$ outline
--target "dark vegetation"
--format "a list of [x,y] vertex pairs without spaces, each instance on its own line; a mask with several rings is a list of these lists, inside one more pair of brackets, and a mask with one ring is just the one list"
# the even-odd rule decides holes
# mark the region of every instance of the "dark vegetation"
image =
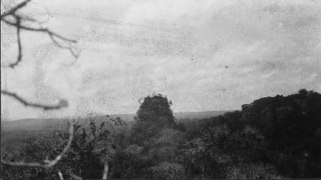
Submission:
[[[228,112],[223,115],[197,120],[188,119],[176,121],[170,108],[171,103],[168,99],[160,94],[146,97],[139,107],[134,123],[128,123],[119,118],[107,117],[97,120],[94,116],[80,121],[75,127],[75,136],[70,149],[63,159],[52,169],[25,167],[18,167],[2,164],[1,168],[3,179],[59,179],[56,169],[60,169],[65,178],[76,179],[76,175],[85,179],[101,179],[103,170],[107,168],[109,178],[135,178],[158,179],[211,178],[242,179],[312,178],[321,178],[321,94],[303,89],[294,95],[269,97],[259,99],[250,104],[243,105],[241,111]],[[2,131],[1,157],[8,161],[19,161],[32,162],[55,158],[62,150],[68,137],[68,126],[48,129],[45,131]],[[24,134],[26,138],[20,138],[19,134]]]
[[[248,105],[243,105],[241,111],[230,112],[214,117],[205,117],[200,114],[190,119],[175,119],[173,113],[170,108],[171,104],[165,96],[155,95],[145,98],[138,111],[134,123],[127,123],[119,118],[104,116],[81,119],[75,124],[65,120],[58,121],[54,120],[31,120],[12,122],[1,122],[1,179],[107,179],[107,175],[111,178],[179,179],[196,178],[257,179],[295,178],[321,178],[321,95],[316,92],[304,90],[286,97],[281,96],[261,98]],[[20,10],[29,4],[30,0],[24,0],[2,13],[0,18],[2,23],[16,30],[17,44],[17,58],[12,61],[3,63],[0,67],[13,69],[24,61],[24,51],[21,31],[47,34],[53,44],[62,49],[68,50],[77,61],[79,54],[74,45],[77,41],[65,37],[43,26],[37,17],[25,15]],[[68,106],[67,101],[62,99],[59,103],[54,105],[30,101],[16,93],[6,89],[1,89],[1,94],[14,100],[28,107],[45,110],[58,110]]]

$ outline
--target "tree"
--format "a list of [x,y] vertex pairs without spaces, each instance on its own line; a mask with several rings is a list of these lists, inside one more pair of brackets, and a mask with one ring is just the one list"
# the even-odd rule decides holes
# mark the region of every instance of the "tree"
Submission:
[[[77,59],[80,54],[74,50],[73,45],[76,41],[72,39],[67,38],[49,29],[50,28],[43,27],[41,22],[37,19],[27,15],[20,11],[29,4],[31,0],[25,0],[7,9],[3,9],[6,5],[1,0],[1,9],[4,10],[1,14],[1,28],[4,24],[11,28],[16,29],[17,43],[17,57],[15,60],[7,62],[1,64],[1,68],[9,68],[13,69],[20,64],[23,60],[23,47],[21,37],[21,31],[27,31],[37,33],[42,33],[47,34],[53,43],[59,48],[66,49]],[[28,162],[22,161],[18,162],[8,161],[1,159],[1,170],[4,166],[17,167],[28,167],[49,169],[53,169],[57,164],[65,155],[68,152],[74,137],[75,125],[73,122],[69,127],[68,141],[58,154],[51,160],[47,159],[40,163],[36,162]],[[57,110],[68,106],[67,100],[61,99],[58,104],[50,104],[36,103],[28,100],[24,98],[18,94],[10,91],[6,89],[1,89],[1,96],[3,95],[13,99],[17,101],[27,107],[37,108],[44,110]],[[64,179],[61,175],[61,171],[58,170],[59,179]]]
[[[90,119],[88,127],[84,125],[75,133],[75,138],[70,149],[72,150],[68,154],[68,161],[65,163],[71,163],[70,166],[74,173],[81,175],[82,178],[90,179],[95,178],[101,178],[101,176],[103,180],[106,180],[108,176],[110,163],[111,163],[116,153],[116,146],[113,140],[112,134],[114,130],[114,125],[118,125],[119,119],[110,119],[110,121],[106,121],[102,122],[98,125],[94,119]],[[103,172],[103,174],[100,173]]]
[[139,110],[137,111],[137,115],[136,119],[138,124],[142,124],[153,125],[161,127],[173,127],[174,123],[174,118],[173,113],[170,107],[172,105],[171,101],[168,101],[167,97],[164,96],[160,94],[159,94],[151,96],[147,96],[141,104]]
[[170,110],[171,103],[166,97],[160,94],[145,97],[137,112],[137,116],[135,118],[136,122],[133,126],[131,133],[132,133],[132,143],[142,146],[147,150],[151,148],[152,142],[156,140],[160,134],[161,130],[165,128],[173,128],[175,125],[173,113],[171,109]]
[[319,93],[302,89],[298,93],[287,96],[279,96],[262,98],[255,101],[249,105],[243,106],[242,115],[245,121],[252,127],[260,131],[263,135],[267,144],[265,151],[266,157],[265,162],[271,162],[282,175],[295,178],[300,177],[304,178],[321,177],[321,110],[321,94]]

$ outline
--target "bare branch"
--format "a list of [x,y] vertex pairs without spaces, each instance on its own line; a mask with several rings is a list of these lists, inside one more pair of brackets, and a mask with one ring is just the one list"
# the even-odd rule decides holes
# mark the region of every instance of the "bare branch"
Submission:
[[1,20],[6,16],[11,15],[15,13],[15,12],[28,4],[31,0],[28,0],[24,1],[18,4],[10,10],[8,12],[4,12],[3,15],[2,13],[0,18]]
[[69,134],[69,139],[67,144],[61,153],[53,160],[49,162],[48,161],[47,167],[51,167],[58,163],[61,159],[66,153],[70,148],[71,146],[72,141],[74,137],[74,127],[75,129],[74,121],[71,125],[70,123]]
[[[13,63],[12,63],[7,66],[3,66],[13,68],[19,64],[22,60],[22,50],[20,34],[21,29],[23,30],[35,32],[39,32],[46,33],[57,47],[69,50],[69,51],[75,59],[76,60],[70,64],[74,64],[76,62],[78,58],[80,53],[75,51],[71,46],[70,43],[77,43],[77,41],[69,38],[67,38],[57,33],[52,31],[47,28],[39,28],[31,27],[24,25],[23,25],[21,20],[30,21],[34,21],[36,20],[24,17],[14,14],[11,15],[15,18],[16,22],[12,22],[9,20],[4,18],[2,21],[11,26],[13,26],[17,28],[18,46],[19,49],[18,56],[17,60]],[[70,44],[67,46],[63,46],[60,42],[59,44],[58,39],[66,42]]]
[[18,51],[18,56],[16,62],[10,64],[9,67],[13,68],[21,62],[22,58],[22,47],[21,43],[20,28],[20,24],[21,20],[20,17],[17,17],[16,30],[17,28],[17,35]]
[[15,15],[12,15],[16,18],[20,18],[20,19],[25,21],[36,22],[37,24],[37,20],[28,16],[22,16],[13,14]]
[[69,173],[69,176],[76,180],[83,180],[81,177],[76,175],[72,173]]
[[43,163],[36,163],[18,162],[9,162],[2,160],[1,161],[2,164],[13,166],[31,167],[48,168],[50,168],[56,165],[62,158],[67,152],[70,148],[74,137],[74,122],[70,125],[69,130],[69,137],[67,145],[65,146],[63,150],[55,159],[50,161],[51,160],[45,160],[45,162]]
[[[64,37],[60,35],[59,34],[52,31],[47,28],[38,28],[30,27],[23,25],[20,24],[20,28],[24,30],[37,32],[41,32],[46,33],[50,36],[53,36],[62,40],[67,41],[74,43],[77,43],[77,41],[69,38]],[[13,26],[17,26],[17,24],[6,19],[3,19],[1,20],[9,25]]]
[[[23,55],[22,48],[21,34],[21,30],[44,33],[48,35],[52,41],[57,47],[69,50],[72,55],[77,59],[79,55],[79,53],[73,49],[71,43],[77,43],[77,40],[70,39],[50,30],[50,29],[42,27],[38,20],[31,17],[22,14],[17,12],[32,0],[25,0],[12,8],[8,11],[1,14],[1,21],[14,28],[16,28],[18,49],[18,54],[17,58],[15,62],[9,64],[7,67],[13,68],[19,64],[22,60]],[[69,138],[66,145],[62,151],[55,159],[51,160],[45,160],[39,163],[35,162],[27,163],[29,162],[8,162],[1,159],[1,163],[9,166],[32,167],[45,168],[47,169],[55,166],[66,154],[70,149],[74,136],[75,128],[76,130],[80,127],[73,122],[72,124],[69,124]],[[67,100],[62,100],[56,105],[45,105],[43,104],[30,102],[15,93],[5,90],[1,90],[1,94],[8,96],[14,99],[24,105],[45,110],[53,110],[62,108],[68,106]],[[75,179],[81,180],[82,178],[71,173],[70,176]],[[62,173],[59,169],[58,172],[60,179],[63,179]],[[38,26],[34,25],[38,24]]]
[[1,90],[1,94],[8,96],[15,99],[16,100],[26,106],[28,106],[38,108],[45,110],[51,110],[60,109],[68,106],[68,104],[66,100],[60,100],[60,102],[56,105],[47,105],[35,103],[29,102],[18,95],[12,92],[7,91],[5,90]]
[[52,41],[56,46],[60,48],[69,50],[69,51],[73,56],[76,60],[77,58],[78,60],[79,54],[78,52],[74,52],[76,51],[70,46],[64,46],[58,42],[52,34],[49,35]]
[[[77,41],[63,36],[46,28],[38,27],[32,27],[24,24],[23,22],[31,22],[38,23],[38,21],[34,19],[27,16],[22,16],[18,14],[17,15],[17,11],[27,5],[31,0],[25,0],[17,5],[7,12],[1,15],[1,21],[7,24],[16,28],[17,28],[18,54],[17,60],[7,66],[1,66],[4,67],[8,67],[13,68],[19,64],[22,60],[22,49],[20,31],[23,30],[35,32],[39,32],[46,33],[51,39],[55,45],[61,48],[69,50],[69,51],[76,60],[70,64],[74,64],[77,60],[79,56],[80,53],[75,51],[76,50],[71,47],[70,43],[77,43]],[[64,41],[68,43],[70,45],[66,46],[61,45],[58,40]],[[9,16],[14,18],[14,21],[10,18],[6,18],[6,17],[10,17]]]
[[60,170],[59,169],[58,173],[60,180],[64,180],[63,176]]
[[109,168],[108,162],[105,162],[104,164],[103,177],[102,178],[103,180],[107,180]]

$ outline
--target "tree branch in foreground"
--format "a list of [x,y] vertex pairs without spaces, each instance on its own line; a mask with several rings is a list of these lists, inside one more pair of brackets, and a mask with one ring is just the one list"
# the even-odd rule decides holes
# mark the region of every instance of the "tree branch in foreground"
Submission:
[[[17,15],[17,11],[27,5],[30,1],[31,0],[27,0],[20,3],[7,12],[1,15],[1,21],[7,24],[7,25],[15,27],[17,30],[18,56],[16,61],[8,65],[2,67],[8,67],[13,68],[19,64],[22,60],[22,51],[21,40],[20,31],[23,30],[35,32],[39,32],[46,33],[50,38],[55,45],[60,48],[67,49],[76,60],[75,61],[78,59],[80,53],[73,49],[71,43],[77,43],[77,41],[69,38],[67,38],[57,33],[52,31],[47,28],[39,27],[38,28],[27,26],[23,24],[23,21],[27,21],[37,23],[38,21],[34,19],[22,16],[18,14]],[[57,40],[63,41],[68,44],[68,46],[64,46],[60,44]],[[9,16],[11,17],[15,20],[11,20],[10,18],[5,18]]]
[[69,132],[69,137],[67,145],[66,145],[61,153],[53,160],[47,160],[43,162],[45,163],[36,163],[18,162],[9,162],[2,160],[1,161],[2,164],[13,166],[31,167],[48,168],[50,168],[57,164],[62,158],[70,148],[74,137],[74,132],[75,126],[74,121],[71,125],[70,123]]
[[1,94],[8,96],[16,100],[26,106],[37,108],[39,108],[45,110],[51,110],[60,109],[68,106],[68,104],[66,100],[60,100],[60,102],[56,105],[47,105],[35,103],[29,102],[18,95],[12,92],[7,91],[5,90],[1,90]]
[[19,17],[17,17],[17,25],[16,27],[17,31],[17,35],[18,51],[18,56],[16,62],[10,64],[9,67],[13,68],[17,65],[19,64],[19,63],[22,59],[22,50],[21,39],[20,30],[20,26],[21,18]]
[[69,176],[76,180],[83,180],[81,177],[76,175],[72,173],[69,173]]
[[24,1],[18,4],[17,5],[7,12],[5,12],[2,14],[1,15],[0,19],[2,20],[4,17],[10,15],[15,14],[15,12],[28,4],[31,0],[28,0]]

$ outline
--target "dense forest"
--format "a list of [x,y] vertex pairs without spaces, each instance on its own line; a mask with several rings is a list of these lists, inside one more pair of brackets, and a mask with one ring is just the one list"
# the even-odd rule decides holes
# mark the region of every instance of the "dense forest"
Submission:
[[[85,179],[101,179],[104,168],[108,170],[108,178],[115,179],[121,178],[170,179],[194,179],[211,178],[234,179],[267,179],[290,178],[316,178],[321,176],[321,93],[310,91],[303,89],[297,93],[287,96],[266,97],[256,100],[250,104],[243,105],[241,110],[230,112],[211,118],[192,120],[175,120],[171,107],[172,102],[168,100],[166,96],[159,94],[146,97],[141,103],[136,115],[134,123],[127,123],[119,118],[109,118],[105,121],[95,121],[95,117],[90,117],[84,122],[76,124],[74,137],[70,149],[54,168],[24,167],[16,167],[5,164],[1,165],[2,179],[59,179],[57,170],[61,171],[65,179],[75,179],[76,175]],[[11,146],[1,143],[1,158],[9,162],[39,162],[53,158],[62,151],[68,138],[68,123],[64,129],[43,132],[36,136],[20,142],[20,145]]]

